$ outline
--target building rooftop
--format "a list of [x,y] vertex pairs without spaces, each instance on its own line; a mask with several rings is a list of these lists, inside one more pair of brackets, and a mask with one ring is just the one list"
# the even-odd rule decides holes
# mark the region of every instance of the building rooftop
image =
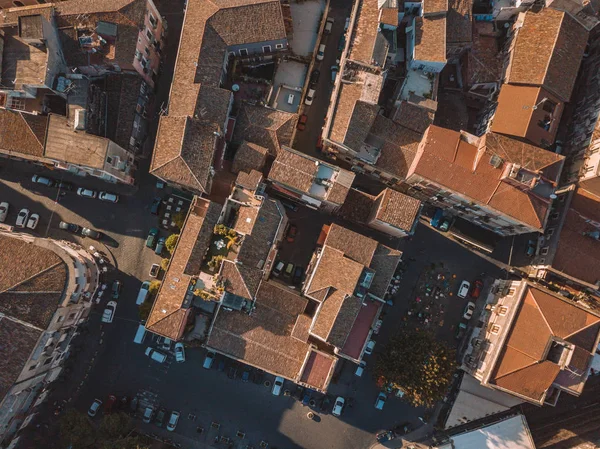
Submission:
[[385,56],[381,59],[377,47],[385,43],[377,41],[381,39],[386,40],[380,35],[382,34],[379,29],[380,13],[377,0],[361,0],[355,24],[353,30],[353,34],[348,59],[360,62],[369,65],[377,65],[381,66],[385,60]]
[[[23,86],[45,86],[48,66],[48,52],[45,46],[40,46],[32,45],[23,40],[19,35],[19,27],[15,25],[2,27],[0,32],[3,34],[3,43],[1,71],[1,83],[4,88],[19,90],[23,89]],[[22,16],[23,20],[29,19],[33,16]]]
[[580,187],[574,194],[563,226],[558,239],[556,251],[551,263],[552,269],[560,272],[572,278],[590,285],[598,286],[600,282],[600,240],[597,236],[600,231],[600,198]]
[[423,7],[423,11],[424,15],[435,13],[440,13],[447,12],[448,8],[449,0],[422,0]]
[[258,187],[263,178],[262,173],[252,169],[249,173],[242,171],[239,172],[235,182],[235,184],[240,186],[246,189],[255,191]]
[[285,146],[275,160],[268,176],[270,180],[291,188],[312,197],[339,205],[343,204],[356,174],[298,152]]
[[458,44],[467,44],[472,42],[473,20],[472,21],[473,0],[448,0],[448,10],[446,16],[446,41],[447,45]]
[[31,157],[43,157],[46,134],[49,117],[45,116],[37,115],[0,108],[0,152],[7,154],[15,154],[18,158],[20,154]]
[[192,279],[199,275],[201,266],[213,232],[221,211],[221,205],[196,197],[192,204],[179,238],[174,252],[145,327],[152,332],[176,340],[181,337],[187,320],[187,316],[191,303],[193,290]]
[[381,197],[381,203],[375,215],[376,219],[391,225],[397,228],[410,231],[418,217],[421,206],[421,201],[390,188],[386,188],[379,194],[378,198]]
[[266,148],[251,142],[243,141],[239,148],[236,152],[233,160],[232,171],[237,174],[241,171],[249,173],[253,170],[260,171],[263,169],[268,151]]
[[437,15],[435,16],[415,17],[415,32],[414,59],[420,61],[446,62],[446,15]]
[[[392,118],[394,122],[410,130],[421,134],[425,132],[428,126],[432,124],[435,116],[435,109],[421,106],[411,101],[402,100],[395,110]],[[437,103],[432,100],[425,100],[434,104],[437,108]]]
[[383,7],[380,11],[380,17],[379,21],[383,24],[393,26],[398,26],[398,15],[399,11],[398,8],[388,7]]
[[298,115],[265,107],[244,104],[238,113],[232,141],[241,143],[245,141],[250,142],[267,149],[271,156],[276,156],[281,150],[282,146],[287,146],[291,145],[291,138],[298,119]]
[[221,130],[215,123],[205,122],[195,118],[174,116],[161,116],[151,165],[150,172],[161,178],[178,184],[187,186],[193,190],[209,194],[212,175],[212,166],[215,150]]
[[[564,157],[531,145],[491,132],[478,141],[474,136],[468,137],[464,134],[432,125],[426,133],[419,158],[413,163],[409,176],[415,173],[455,191],[475,201],[486,205],[533,227],[541,229],[545,226],[549,204],[549,195],[553,193],[553,187],[558,180],[564,161]],[[534,188],[522,188],[509,181],[504,173],[511,164],[516,164],[528,172],[541,175],[540,182],[536,183]]]
[[132,111],[136,110],[138,100],[140,93],[140,88],[143,81],[141,77],[123,73],[116,75],[112,74],[106,77],[107,112],[106,137],[110,139],[123,148],[129,148],[134,122],[136,115]]
[[344,203],[337,213],[344,219],[350,221],[362,224],[367,224],[369,220],[376,196],[374,196],[356,189],[352,187],[349,191]]
[[50,250],[12,237],[0,236],[0,259],[4,261],[3,268],[0,272],[0,335],[5,343],[0,345],[0,398],[4,397],[6,393],[18,377],[43,331],[47,328],[63,297],[68,281],[67,267],[63,259]]
[[516,25],[522,24],[516,35],[514,47],[506,74],[506,82],[513,84],[521,84],[543,86],[562,100],[569,102],[588,38],[588,32],[568,14],[551,8],[544,8],[537,12],[531,11],[520,14]]

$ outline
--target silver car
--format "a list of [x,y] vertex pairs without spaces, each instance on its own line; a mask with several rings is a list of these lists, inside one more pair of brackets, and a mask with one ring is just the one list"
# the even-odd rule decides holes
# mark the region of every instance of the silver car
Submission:
[[0,222],[5,222],[5,220],[6,220],[9,208],[9,203],[5,202],[1,202],[3,203],[0,203]]
[[96,198],[97,196],[97,192],[93,190],[80,187],[80,188],[77,189],[77,195],[87,198]]

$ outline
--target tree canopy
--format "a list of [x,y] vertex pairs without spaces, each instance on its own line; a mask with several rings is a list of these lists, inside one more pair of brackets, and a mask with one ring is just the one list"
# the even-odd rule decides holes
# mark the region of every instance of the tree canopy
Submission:
[[407,400],[415,406],[425,406],[430,407],[443,398],[446,392],[456,368],[455,359],[455,351],[443,343],[435,339],[434,334],[428,331],[406,328],[391,338],[384,351],[379,357],[375,367],[375,374],[393,387],[403,391]]
[[166,239],[165,244],[166,249],[172,254],[174,252],[179,236],[179,234],[172,234]]

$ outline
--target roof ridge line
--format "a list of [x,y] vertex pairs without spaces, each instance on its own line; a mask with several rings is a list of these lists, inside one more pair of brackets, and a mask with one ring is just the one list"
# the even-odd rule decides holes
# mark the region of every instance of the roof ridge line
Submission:
[[574,332],[565,336],[564,338],[565,340],[570,337],[576,334],[593,326],[598,324],[600,321],[600,317],[599,317],[595,316],[598,320],[585,326]]
[[[41,142],[38,138],[38,137],[29,124],[29,123],[25,118],[25,117],[21,111],[17,112],[19,113],[21,119],[25,124],[37,142],[39,143],[43,150],[45,150],[45,142]],[[46,121],[46,126],[45,133],[47,133],[47,131],[49,124],[49,117]]]
[[181,159],[181,160],[185,165],[188,169],[193,178],[194,178],[200,187],[206,192],[206,186],[200,182],[192,170],[187,162],[183,157],[181,151],[179,155],[179,156],[176,157]]
[[528,293],[530,293],[532,298],[536,305],[539,312],[547,326],[553,336],[557,336],[547,320],[544,313],[543,313],[541,308],[535,297],[535,296],[532,291],[533,289],[529,287],[528,288]]
[[514,374],[518,372],[531,367],[532,366],[540,364],[547,360],[539,361],[535,361],[534,359],[534,362],[528,365],[511,371],[506,373],[499,377],[495,377],[495,380],[498,380],[510,375]]
[[0,292],[0,294],[10,292],[10,290],[44,273],[53,268],[54,268],[62,263],[64,263],[65,262],[61,259],[60,261],[49,267],[13,285]]
[[[349,294],[345,293],[338,289],[335,289],[335,291],[338,291],[344,295],[335,314],[335,318],[334,318],[331,326],[329,329],[325,338],[326,343],[328,339],[339,316],[342,306],[347,298],[352,296],[354,296]],[[328,298],[326,298],[323,302],[324,305]],[[318,314],[317,316],[317,321],[318,319]]]

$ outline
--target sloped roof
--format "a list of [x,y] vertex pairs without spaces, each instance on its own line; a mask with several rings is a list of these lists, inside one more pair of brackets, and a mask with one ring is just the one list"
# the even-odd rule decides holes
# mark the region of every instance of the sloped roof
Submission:
[[243,141],[241,145],[236,152],[234,158],[232,168],[233,173],[238,173],[242,171],[249,173],[252,169],[261,172],[264,166],[268,150],[261,146],[251,142]]
[[220,205],[201,198],[195,197],[183,227],[169,265],[150,314],[146,323],[146,328],[152,332],[176,340],[180,338],[186,322],[188,310],[183,308],[191,278],[199,274],[201,261],[207,248],[221,209]]
[[410,231],[415,221],[418,217],[418,214],[421,207],[421,202],[414,198],[392,189],[386,187],[379,195],[381,202],[376,214],[375,218],[381,221],[403,230]]
[[432,109],[425,108],[408,101],[402,100],[396,109],[392,118],[394,122],[408,129],[421,134],[425,132],[429,125],[433,124],[435,113]]
[[507,73],[507,83],[543,86],[566,102],[570,100],[571,95],[588,38],[588,32],[568,14],[551,8],[543,8],[539,11],[529,11],[524,14],[523,25],[518,32]]
[[48,123],[48,116],[36,115],[0,108],[0,152],[7,153],[18,153],[29,156],[38,157],[43,157],[45,141]]
[[373,57],[376,41],[379,34],[379,22],[380,14],[377,0],[360,0],[360,5],[357,14],[352,41],[348,57],[349,59],[361,62],[369,65],[373,64]]
[[448,46],[459,44],[470,44],[472,41],[473,19],[473,0],[448,0],[448,11],[446,15],[447,19],[446,24],[446,41]]
[[[600,317],[593,314],[547,291],[528,285],[518,311],[489,382],[538,402],[543,401],[545,394],[555,381],[561,369],[559,365],[547,359],[547,354],[554,339],[566,340],[576,345],[578,354],[584,351],[590,354],[594,351],[600,329]],[[578,363],[582,357],[577,357],[569,364]],[[586,332],[591,327],[594,332]],[[587,365],[582,371],[587,373]]]
[[415,20],[415,32],[414,55],[414,59],[419,61],[446,62],[446,15],[437,15],[433,16],[417,17]]

